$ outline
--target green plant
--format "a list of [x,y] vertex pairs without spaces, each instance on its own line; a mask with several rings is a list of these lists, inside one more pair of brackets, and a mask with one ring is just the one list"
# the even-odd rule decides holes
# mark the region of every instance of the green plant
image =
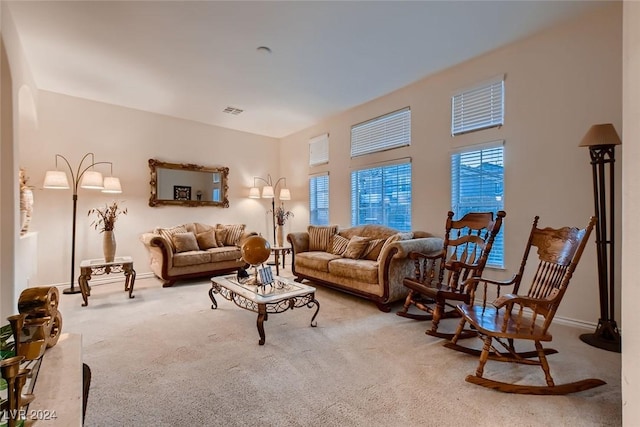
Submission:
[[8,324],[0,327],[0,360],[8,358],[14,356],[15,344],[13,340],[13,333],[11,325]]
[[127,209],[121,209],[118,205],[118,201],[113,201],[112,205],[107,205],[103,208],[93,208],[88,211],[88,216],[94,214],[98,217],[91,224],[96,230],[100,230],[100,232],[113,230],[118,216],[122,214],[127,215]]
[[294,216],[294,214],[290,211],[285,211],[284,206],[282,203],[281,206],[276,207],[275,210],[275,216],[277,224],[281,226],[284,225],[287,219]]

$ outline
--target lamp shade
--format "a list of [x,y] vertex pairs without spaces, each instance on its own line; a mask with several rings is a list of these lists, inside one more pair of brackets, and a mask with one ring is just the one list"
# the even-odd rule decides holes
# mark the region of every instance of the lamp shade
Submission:
[[260,198],[260,192],[259,188],[255,187],[252,187],[250,190],[249,194],[249,198],[257,199]]
[[289,189],[285,188],[284,188],[280,190],[279,199],[282,200],[291,200],[291,195]]
[[608,123],[609,124],[598,124],[592,126],[584,137],[579,145],[581,147],[586,147],[606,145],[620,145],[621,141],[619,136],[612,124]]
[[262,198],[274,198],[274,190],[272,186],[264,186],[262,192]]
[[82,188],[89,189],[98,189],[102,190],[104,187],[103,182],[103,178],[101,173],[96,171],[86,171],[83,175],[80,185]]
[[110,176],[111,177],[105,177],[103,183],[104,187],[102,191],[104,193],[114,193],[112,194],[122,193],[122,190],[119,178]]
[[46,171],[43,187],[49,189],[70,189],[66,172],[54,170],[56,171]]

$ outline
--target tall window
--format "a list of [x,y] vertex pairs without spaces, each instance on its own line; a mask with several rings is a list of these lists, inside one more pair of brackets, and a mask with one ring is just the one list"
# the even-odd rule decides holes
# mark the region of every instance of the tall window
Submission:
[[309,200],[310,222],[311,225],[329,225],[329,177],[328,173],[320,175],[309,177]]
[[[496,212],[504,209],[504,168],[503,141],[493,143],[480,148],[467,149],[451,155],[451,198],[452,210],[455,214],[455,218],[459,218],[471,211],[482,212],[491,211]],[[494,267],[504,267],[504,240],[502,229],[494,242],[487,264]]]
[[380,224],[403,231],[411,231],[411,163],[407,161],[402,163],[353,171],[351,175],[351,196],[352,226],[370,224]]

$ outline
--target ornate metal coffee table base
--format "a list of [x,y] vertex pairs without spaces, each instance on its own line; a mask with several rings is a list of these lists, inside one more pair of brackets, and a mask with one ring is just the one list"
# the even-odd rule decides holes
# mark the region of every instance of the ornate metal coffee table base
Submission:
[[[213,278],[209,296],[212,302],[212,309],[217,309],[218,304],[214,296],[217,292],[226,299],[235,303],[239,307],[257,313],[257,328],[260,336],[259,345],[264,345],[265,341],[264,321],[268,321],[268,315],[279,313],[305,306],[312,309],[315,304],[316,309],[310,321],[310,327],[317,327],[315,319],[319,311],[319,303],[315,298],[315,288],[290,281],[276,276],[276,282],[284,288],[274,289],[283,291],[271,294],[267,292],[271,284],[265,287],[259,286],[243,285],[234,280],[235,276],[229,276],[220,278]],[[263,293],[259,293],[262,288]]]

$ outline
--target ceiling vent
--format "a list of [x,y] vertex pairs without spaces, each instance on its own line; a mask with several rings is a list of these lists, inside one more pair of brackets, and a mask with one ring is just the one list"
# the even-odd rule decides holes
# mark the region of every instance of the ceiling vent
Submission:
[[237,115],[241,114],[244,110],[237,108],[229,106],[222,111],[225,113],[231,114],[233,115]]

